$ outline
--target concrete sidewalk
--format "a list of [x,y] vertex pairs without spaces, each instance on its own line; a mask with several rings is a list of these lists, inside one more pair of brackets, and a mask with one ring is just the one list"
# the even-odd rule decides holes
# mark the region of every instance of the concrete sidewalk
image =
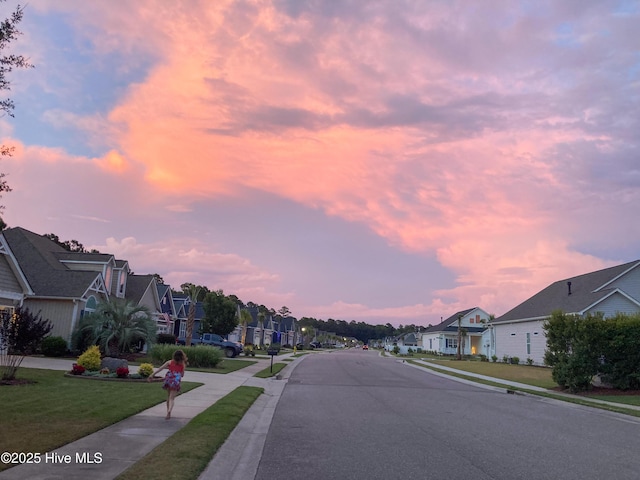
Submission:
[[[246,385],[264,387],[266,395],[261,395],[254,405],[252,416],[260,416],[264,410],[274,409],[285,382],[274,379],[258,379],[252,375],[270,366],[270,360],[259,359],[256,364],[226,375],[187,371],[185,375],[186,381],[199,382],[203,385],[177,397],[171,419],[165,420],[166,408],[164,402],[51,452],[46,457],[44,452],[40,452],[40,463],[19,465],[0,473],[0,479],[16,479],[45,480],[64,479],[77,480],[89,478],[93,480],[110,480],[123,472],[184,426],[194,417],[239,386]],[[22,367],[69,371],[74,361],[28,357],[22,362]],[[253,453],[262,449],[264,438],[260,446],[254,441]],[[205,478],[217,478],[212,470]],[[278,356],[278,361],[289,355]],[[293,368],[293,365],[288,365],[285,370]],[[62,463],[69,458],[70,463]]]

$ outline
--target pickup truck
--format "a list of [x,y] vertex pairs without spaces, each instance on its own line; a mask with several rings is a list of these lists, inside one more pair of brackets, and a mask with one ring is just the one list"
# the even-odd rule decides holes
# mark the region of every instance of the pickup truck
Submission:
[[[200,336],[194,335],[191,342],[192,345],[200,345],[198,344],[208,345],[220,348],[224,351],[226,357],[231,358],[235,357],[244,351],[242,344],[225,340],[222,336],[211,333],[206,333]],[[185,338],[178,338],[178,344],[185,345]]]

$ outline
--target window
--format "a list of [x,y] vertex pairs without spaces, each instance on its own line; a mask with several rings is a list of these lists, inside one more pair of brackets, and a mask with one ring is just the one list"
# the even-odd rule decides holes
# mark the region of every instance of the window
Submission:
[[85,307],[86,312],[89,313],[95,311],[97,304],[96,298],[92,295],[90,296],[89,296],[86,302]]
[[185,320],[181,320],[180,323],[179,334],[179,338],[185,338],[186,336],[186,322]]
[[458,344],[456,338],[447,338],[445,341],[445,347],[448,348],[453,348],[457,349]]
[[528,356],[530,353],[531,355],[531,342],[530,333],[526,333],[526,348]]
[[429,339],[429,350],[433,350],[432,345],[432,339]]

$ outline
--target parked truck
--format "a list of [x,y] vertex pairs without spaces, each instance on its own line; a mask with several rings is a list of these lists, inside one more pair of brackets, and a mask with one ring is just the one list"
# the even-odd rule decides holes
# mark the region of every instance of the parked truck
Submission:
[[[226,357],[231,358],[235,357],[242,353],[243,347],[241,343],[228,341],[219,335],[211,333],[205,333],[200,336],[194,335],[191,342],[191,345],[199,345],[199,344],[217,347],[223,350]],[[183,345],[186,343],[185,338],[178,338],[178,344]]]

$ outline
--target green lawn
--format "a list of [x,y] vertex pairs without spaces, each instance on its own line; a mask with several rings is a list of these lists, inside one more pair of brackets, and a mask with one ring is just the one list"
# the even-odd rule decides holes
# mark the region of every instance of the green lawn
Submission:
[[159,479],[168,480],[175,479],[184,480],[197,479],[201,473],[207,466],[217,451],[240,421],[248,409],[264,390],[257,387],[240,386],[194,418],[183,428],[170,437],[141,460],[134,465],[116,479],[121,480],[130,480]]
[[440,360],[429,360],[430,363],[469,372],[517,382],[544,388],[551,389],[557,387],[557,384],[553,381],[550,368],[529,366],[527,365],[515,365],[500,363],[474,361]]
[[[31,380],[37,383],[22,385],[0,385],[0,405],[2,405],[0,439],[0,451],[31,452],[42,452],[52,450],[131,416],[166,400],[166,393],[159,383],[106,381],[73,378],[64,376],[64,372],[38,369],[19,368],[17,378]],[[182,385],[182,391],[186,392],[202,384],[184,381]],[[7,465],[0,463],[0,471],[6,469]]]
[[288,364],[284,363],[274,363],[271,369],[271,365],[268,367],[255,374],[254,377],[263,378],[268,378],[273,376],[280,372]]
[[253,360],[229,359],[223,359],[220,363],[216,368],[191,368],[187,367],[187,371],[193,371],[210,373],[225,374],[245,368],[258,362]]
[[[514,381],[551,390],[558,386],[551,377],[551,368],[537,367],[525,365],[513,365],[501,363],[472,361],[442,360],[437,360],[429,359],[429,362],[435,365],[453,368],[465,372],[480,374],[500,379]],[[640,395],[608,395],[584,394],[585,400],[592,399],[597,399],[622,404],[640,406]],[[470,379],[476,381],[474,378],[468,377]],[[448,372],[441,370],[444,374]]]

